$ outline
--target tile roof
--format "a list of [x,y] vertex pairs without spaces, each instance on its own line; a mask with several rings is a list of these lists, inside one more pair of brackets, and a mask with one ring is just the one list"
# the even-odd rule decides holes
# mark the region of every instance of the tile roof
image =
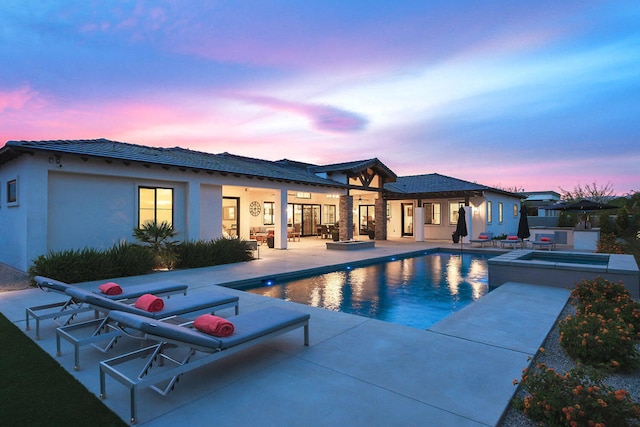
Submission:
[[12,158],[16,156],[15,151],[29,151],[34,150],[88,156],[166,166],[180,167],[225,173],[235,174],[333,187],[343,187],[345,186],[335,181],[317,176],[301,163],[291,162],[276,162],[234,155],[228,153],[214,154],[184,149],[179,147],[169,148],[150,147],[102,139],[93,140],[60,140],[38,141],[9,141],[0,152],[0,164],[4,163],[1,157]]
[[384,188],[387,192],[394,193],[400,196],[404,194],[431,194],[445,196],[450,196],[454,193],[467,194],[480,194],[485,191],[490,191],[512,195],[512,193],[475,183],[434,173],[428,174],[398,177],[397,181],[392,183],[385,183]]

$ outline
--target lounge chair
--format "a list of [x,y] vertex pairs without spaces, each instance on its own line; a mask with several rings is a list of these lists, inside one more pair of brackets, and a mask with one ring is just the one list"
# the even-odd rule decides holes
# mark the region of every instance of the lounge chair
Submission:
[[[207,313],[212,313],[217,310],[233,307],[237,316],[239,309],[239,298],[228,294],[212,291],[204,295],[190,295],[164,301],[164,307],[161,311],[153,312],[146,311],[126,302],[112,300],[101,295],[78,288],[70,288],[66,292],[73,300],[84,305],[97,312],[108,313],[115,310],[128,313],[155,320],[166,320],[171,319],[180,323],[186,323],[200,314]],[[56,329],[56,355],[61,356],[61,339],[65,339],[74,346],[74,369],[79,371],[80,348],[89,344],[103,352],[110,350],[121,336],[120,332],[110,326],[108,316],[74,324],[62,326]],[[104,342],[99,346],[97,342]]]
[[493,246],[495,245],[495,243],[492,239],[493,237],[493,233],[491,232],[481,232],[476,239],[470,239],[470,243],[480,243],[481,247],[484,247],[484,244],[487,244]]
[[514,234],[512,235],[508,235],[506,239],[500,241],[501,247],[504,248],[509,247],[514,248],[518,246],[523,249],[524,245],[523,240],[518,237],[518,236]]
[[546,248],[550,251],[553,247],[554,249],[556,244],[555,241],[555,234],[546,234],[542,233],[536,235],[535,240],[531,242],[534,250],[537,247],[542,248]]
[[[304,327],[304,345],[309,346],[309,323],[310,315],[277,307],[269,307],[263,309],[239,315],[232,319],[235,331],[231,336],[223,338],[212,336],[187,327],[168,324],[132,314],[113,311],[109,313],[110,320],[124,333],[136,336],[142,333],[146,339],[157,340],[157,344],[100,362],[100,398],[106,399],[106,375],[110,376],[123,385],[129,388],[131,417],[131,424],[135,423],[137,418],[137,394],[140,389],[148,387],[164,396],[171,391],[182,374],[230,355],[251,346],[298,328]],[[168,349],[172,354],[166,354]]]
[[[36,276],[34,279],[37,287],[46,292],[54,292],[63,295],[67,298],[65,301],[30,307],[26,308],[26,320],[25,329],[30,330],[30,317],[35,318],[36,328],[36,340],[40,339],[40,321],[46,319],[52,319],[61,325],[69,324],[79,313],[91,310],[87,306],[80,304],[66,293],[66,289],[83,289],[76,286],[42,276]],[[118,300],[130,300],[149,293],[159,296],[168,296],[176,294],[187,294],[187,285],[182,284],[174,281],[161,281],[122,288],[123,292],[118,295],[106,295],[101,293],[96,286],[93,292],[100,294],[109,299]],[[58,322],[61,317],[65,319]]]

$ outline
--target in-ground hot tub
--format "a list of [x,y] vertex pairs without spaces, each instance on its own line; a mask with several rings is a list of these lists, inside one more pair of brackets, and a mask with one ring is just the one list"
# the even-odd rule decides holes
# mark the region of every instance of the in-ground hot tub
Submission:
[[585,279],[589,280],[600,277],[616,282],[622,281],[634,298],[640,298],[640,272],[633,256],[629,255],[568,252],[557,251],[553,252],[528,250],[515,250],[488,260],[489,287],[495,287],[507,282],[517,282],[546,285],[567,288],[573,288],[575,284]]

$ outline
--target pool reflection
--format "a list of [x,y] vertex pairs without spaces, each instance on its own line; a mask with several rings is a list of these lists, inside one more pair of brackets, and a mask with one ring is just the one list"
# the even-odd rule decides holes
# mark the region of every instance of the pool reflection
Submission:
[[484,295],[488,291],[487,268],[487,257],[474,254],[455,254],[439,253],[412,258],[408,258],[375,265],[319,275],[275,284],[271,286],[248,289],[249,292],[337,311],[354,314],[424,329],[451,313],[456,311]]

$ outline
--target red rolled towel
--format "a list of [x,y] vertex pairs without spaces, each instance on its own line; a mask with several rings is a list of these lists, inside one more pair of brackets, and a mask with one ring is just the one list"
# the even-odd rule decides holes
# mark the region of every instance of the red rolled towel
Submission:
[[196,318],[194,322],[194,327],[200,331],[218,337],[227,337],[233,334],[234,330],[234,325],[226,319],[209,314],[205,314]]
[[479,238],[480,239],[484,239],[482,240],[487,239],[488,239],[488,236],[484,235],[480,235]]
[[164,307],[164,301],[160,298],[154,295],[150,294],[144,294],[137,299],[134,305],[135,307],[146,311],[153,312],[157,312],[161,311]]
[[103,294],[110,295],[118,295],[122,293],[123,292],[121,286],[116,283],[112,282],[108,282],[102,284],[98,286],[98,288]]
[[508,235],[507,240],[518,240],[518,237],[516,236],[509,236]]
[[540,240],[542,242],[550,242],[551,240],[551,238],[547,237],[541,237]]

